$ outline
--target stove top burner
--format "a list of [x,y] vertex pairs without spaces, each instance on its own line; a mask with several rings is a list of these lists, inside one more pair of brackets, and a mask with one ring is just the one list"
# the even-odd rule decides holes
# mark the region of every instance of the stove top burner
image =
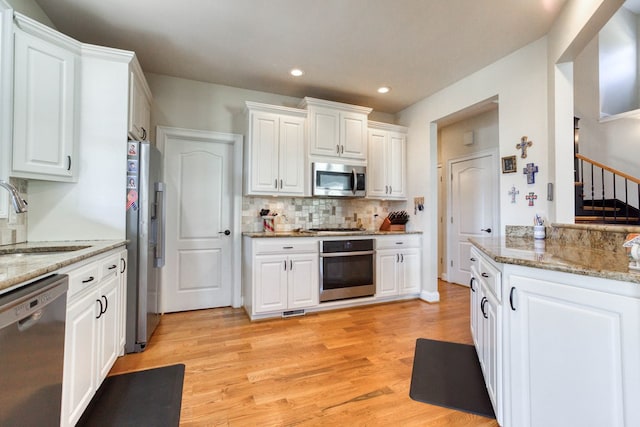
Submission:
[[363,231],[363,229],[359,228],[333,228],[327,227],[325,228],[312,228],[308,229],[309,231],[316,232],[328,232],[332,231],[341,232],[348,232]]

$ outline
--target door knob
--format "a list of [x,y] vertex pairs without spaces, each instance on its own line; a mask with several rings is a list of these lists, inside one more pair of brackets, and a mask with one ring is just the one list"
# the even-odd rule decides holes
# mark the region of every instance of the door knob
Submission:
[[231,234],[230,230],[227,229],[227,230],[219,232],[219,234],[225,234],[227,236]]
[[492,232],[491,228],[486,228],[488,229],[481,229],[481,231],[483,231],[487,233],[491,233]]

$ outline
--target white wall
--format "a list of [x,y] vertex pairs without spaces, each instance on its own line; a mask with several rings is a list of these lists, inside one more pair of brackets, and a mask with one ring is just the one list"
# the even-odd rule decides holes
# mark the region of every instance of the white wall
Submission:
[[[152,119],[152,138],[155,138],[155,127],[159,125],[165,126],[243,134],[246,126],[244,113],[245,101],[250,101],[297,108],[301,99],[293,97],[226,86],[190,80],[152,73],[145,73],[146,77],[153,96]],[[383,113],[372,112],[370,119],[394,124],[394,116]]]
[[[572,64],[565,66],[564,61],[571,61],[597,33],[622,3],[622,0],[568,0],[548,35],[404,110],[398,114],[398,123],[409,128],[408,165],[410,176],[415,177],[409,180],[409,197],[426,196],[425,210],[412,220],[420,224],[425,232],[423,243],[423,286],[422,299],[437,300],[437,195],[437,147],[437,120],[497,95],[499,100],[499,125],[500,157],[513,155],[521,136],[526,135],[534,144],[528,151],[527,161],[538,165],[540,170],[533,185],[526,184],[526,177],[521,173],[504,175],[500,178],[501,220],[500,234],[507,225],[530,225],[536,212],[551,220],[570,218],[573,208],[573,95]],[[521,193],[517,204],[504,203],[508,190],[513,184]],[[559,192],[552,203],[546,201],[546,183],[554,181]],[[535,207],[531,208],[524,202],[523,194],[533,190],[539,197]]]
[[80,155],[78,183],[62,183],[33,180],[29,181],[28,241],[58,240],[117,239],[126,238],[125,219],[126,189],[126,158],[128,118],[128,62],[133,57],[122,52],[121,63],[92,57],[82,57],[82,75],[79,133]]
[[640,106],[638,100],[638,16],[625,8],[621,8],[601,30],[598,37],[600,97],[600,111],[602,116],[608,116],[638,109]]
[[521,196],[526,191],[535,191],[540,198],[536,208],[529,208],[521,198],[518,204],[500,203],[501,226],[497,234],[502,235],[505,225],[530,224],[536,211],[545,214],[547,207],[543,197],[547,179],[546,161],[547,109],[546,38],[542,38],[399,113],[397,122],[409,128],[408,147],[409,198],[425,196],[425,211],[412,218],[425,233],[423,237],[423,298],[428,299],[438,298],[436,277],[437,271],[437,192],[431,190],[437,188],[437,120],[497,95],[499,100],[499,123],[498,138],[500,142],[500,157],[517,154],[516,145],[524,134],[535,143],[528,151],[528,161],[540,166],[540,172],[536,178],[536,184],[527,185],[525,176],[519,173],[506,175],[501,179],[499,196],[502,201],[513,184],[519,189]]
[[[638,156],[633,154],[639,151],[640,131],[640,116],[632,117],[621,117],[613,121],[600,122],[600,117],[598,81],[598,68],[599,42],[596,36],[575,60],[574,75],[574,99],[576,116],[580,118],[579,127],[579,139],[580,153],[592,159],[605,164],[630,175],[640,178],[640,161]],[[630,202],[637,206],[637,188],[633,188],[630,197]]]
[[56,28],[53,23],[37,3],[33,0],[6,0],[12,8],[16,11],[52,28]]

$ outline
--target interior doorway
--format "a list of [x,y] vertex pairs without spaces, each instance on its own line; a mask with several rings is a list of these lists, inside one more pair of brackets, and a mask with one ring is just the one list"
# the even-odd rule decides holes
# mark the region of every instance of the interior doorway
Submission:
[[438,178],[439,182],[438,209],[438,276],[443,280],[468,286],[469,277],[468,268],[468,237],[473,236],[500,235],[499,200],[499,152],[498,101],[497,96],[444,118],[438,121]]
[[166,263],[162,271],[161,302],[162,312],[169,312],[228,306],[239,306],[239,258],[240,236],[239,211],[240,189],[237,178],[241,172],[240,148],[243,138],[239,135],[160,127],[158,131],[158,139],[164,160],[163,174],[167,187],[166,242]]

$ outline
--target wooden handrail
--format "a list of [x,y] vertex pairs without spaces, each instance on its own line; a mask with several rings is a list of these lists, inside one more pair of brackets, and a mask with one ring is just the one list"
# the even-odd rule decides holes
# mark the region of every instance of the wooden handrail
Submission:
[[636,178],[625,173],[615,169],[593,160],[586,157],[580,154],[576,153],[575,156],[577,158],[592,164],[602,169],[610,172],[623,178],[633,182],[640,185],[640,179]]

